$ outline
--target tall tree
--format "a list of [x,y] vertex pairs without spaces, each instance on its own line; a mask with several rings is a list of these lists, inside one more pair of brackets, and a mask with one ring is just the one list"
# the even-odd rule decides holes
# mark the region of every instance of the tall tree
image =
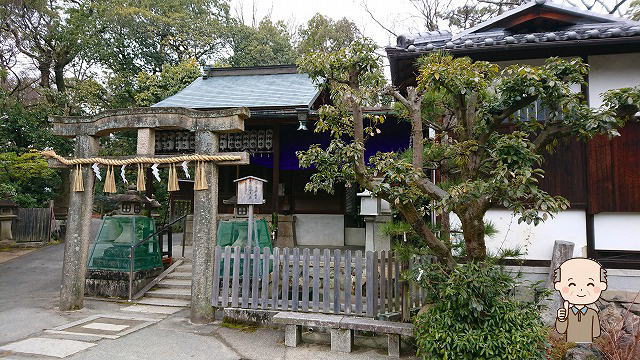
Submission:
[[298,29],[299,42],[296,49],[299,54],[305,54],[314,51],[319,51],[332,52],[349,45],[356,39],[361,37],[361,33],[355,23],[345,17],[336,21],[321,14],[317,13],[304,25]]
[[[455,263],[448,240],[437,236],[424,220],[427,212],[446,213],[453,212],[460,218],[467,255],[473,260],[483,260],[486,256],[484,215],[489,208],[499,206],[511,209],[520,221],[537,224],[569,205],[565,198],[550,195],[538,187],[544,151],[553,149],[558,139],[571,136],[586,138],[602,133],[616,135],[616,128],[638,111],[640,103],[640,87],[607,92],[604,108],[592,109],[571,88],[571,84],[583,82],[588,68],[578,59],[567,61],[551,58],[542,66],[514,65],[501,70],[496,64],[436,53],[419,60],[418,88],[408,88],[405,94],[385,85],[380,57],[374,53],[376,45],[367,39],[354,42],[350,47],[331,53],[316,52],[305,57],[300,61],[301,68],[330,91],[335,104],[322,106],[316,130],[330,132],[332,139],[326,150],[316,145],[298,154],[302,166],[315,166],[317,170],[305,189],[332,191],[335,182],[354,182],[391,203],[432,251],[451,268]],[[366,114],[365,108],[379,104],[385,95],[394,97],[401,115],[411,123],[410,150],[407,156],[395,152],[379,153],[367,160],[365,154],[367,139],[381,132],[376,125],[385,120],[380,116]],[[521,121],[513,115],[536,102],[548,110],[544,116]],[[447,182],[435,184],[425,172],[424,168],[442,168],[447,172]],[[515,131],[505,133],[501,128],[505,122],[510,123]],[[427,127],[435,131],[435,140],[425,136]]]
[[164,64],[174,65],[191,58],[206,61],[218,60],[225,45],[224,39],[230,19],[228,2],[224,0],[167,0],[163,1],[141,0],[103,0],[92,5],[96,12],[95,23],[101,34],[92,38],[90,53],[112,72],[135,75],[142,71],[154,74],[161,71]]
[[280,21],[274,23],[268,18],[263,18],[256,28],[237,22],[229,35],[229,44],[232,53],[227,60],[228,64],[235,67],[268,65],[291,64],[295,62],[296,56],[294,48],[292,44],[292,36],[289,32],[284,22]]
[[[11,49],[16,49],[23,55],[32,60],[39,72],[39,84],[44,91],[53,88],[62,94],[66,91],[65,72],[68,66],[76,57],[82,48],[81,39],[85,33],[90,32],[89,21],[92,12],[86,2],[67,1],[17,0],[3,0],[0,5],[0,28],[3,38],[10,40],[10,44],[5,44]],[[55,100],[49,92],[48,97],[51,103]]]
[[184,88],[201,75],[200,67],[195,59],[188,59],[176,65],[165,64],[159,74],[150,74],[142,72],[138,75],[137,80],[136,94],[135,96],[136,106],[143,107],[150,106],[176,93]]

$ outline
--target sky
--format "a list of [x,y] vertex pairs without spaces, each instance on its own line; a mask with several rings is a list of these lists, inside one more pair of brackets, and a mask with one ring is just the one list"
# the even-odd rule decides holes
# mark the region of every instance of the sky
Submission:
[[378,25],[365,10],[365,6],[384,25],[397,34],[416,32],[422,28],[418,18],[412,15],[415,11],[409,0],[254,0],[231,0],[232,8],[232,15],[243,14],[245,23],[251,24],[254,3],[258,19],[271,13],[272,19],[285,21],[290,27],[296,27],[304,23],[317,12],[334,19],[346,17],[355,23],[365,35],[373,39],[381,46],[395,44],[395,37]]
[[[416,12],[411,0],[231,0],[232,15],[242,14],[245,24],[251,24],[252,15],[254,7],[257,20],[270,14],[273,20],[283,20],[293,29],[304,23],[317,12],[335,19],[346,17],[356,24],[365,36],[372,38],[382,47],[391,44],[395,44],[396,38],[376,23],[366,11],[367,8],[378,21],[397,34],[414,33],[424,30],[419,17],[415,16]],[[472,0],[450,0],[451,8]],[[575,2],[578,0],[555,0],[555,2]],[[442,23],[440,28],[447,28],[447,23]]]

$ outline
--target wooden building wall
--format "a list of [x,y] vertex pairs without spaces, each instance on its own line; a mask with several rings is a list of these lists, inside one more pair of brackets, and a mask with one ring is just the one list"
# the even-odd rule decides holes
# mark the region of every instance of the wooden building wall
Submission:
[[569,200],[572,209],[579,208],[585,208],[587,204],[586,148],[585,142],[577,139],[568,139],[560,142],[554,152],[550,154],[545,154],[545,160],[543,166],[545,173],[544,178],[540,180],[540,187],[552,195],[560,195]]
[[621,136],[610,139],[606,136],[599,136],[591,140],[588,145],[588,173],[589,213],[594,214],[602,212],[640,212],[640,122],[629,122],[620,131]]

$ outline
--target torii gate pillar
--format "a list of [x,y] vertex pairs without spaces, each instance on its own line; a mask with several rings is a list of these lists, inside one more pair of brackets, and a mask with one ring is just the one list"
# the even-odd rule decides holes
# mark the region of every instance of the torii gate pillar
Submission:
[[[247,108],[203,111],[170,107],[123,109],[108,110],[94,116],[86,117],[52,117],[53,134],[76,138],[75,158],[84,158],[94,156],[98,148],[96,137],[103,136],[115,131],[138,129],[138,139],[137,150],[138,154],[153,155],[155,129],[183,129],[195,132],[195,150],[197,154],[218,155],[218,132],[238,132],[244,130],[244,121],[251,114]],[[216,243],[218,204],[218,165],[243,165],[249,163],[249,154],[245,152],[234,152],[223,155],[235,155],[239,160],[205,163],[205,173],[208,189],[195,191],[194,198],[193,282],[192,286],[191,319],[193,323],[206,323],[214,320],[214,310],[211,304],[211,298],[213,275],[213,253]],[[83,308],[85,277],[90,237],[90,225],[93,203],[94,175],[89,166],[83,166],[84,192],[71,192],[70,197],[60,302],[60,310],[71,310]],[[60,163],[52,161],[51,166],[59,167]],[[72,170],[72,182],[75,175]]]
[[[84,166],[82,172],[83,181],[85,191],[79,192],[70,191],[68,213],[66,225],[66,231],[62,281],[60,295],[60,310],[65,311],[81,309],[83,307],[85,278],[87,263],[88,249],[90,241],[90,228],[93,204],[93,197],[94,175],[89,166]],[[96,153],[98,149],[97,139],[89,135],[76,135],[75,157],[90,157]],[[72,185],[76,175],[75,171],[70,171]]]
[[[214,310],[211,304],[213,273],[213,254],[217,239],[218,191],[218,166],[214,163],[206,163],[205,173],[208,189],[194,192],[193,250],[191,304],[191,322],[196,323],[207,323],[214,321]],[[219,144],[219,135],[211,131],[195,131],[195,151],[199,154],[213,154],[218,152]]]

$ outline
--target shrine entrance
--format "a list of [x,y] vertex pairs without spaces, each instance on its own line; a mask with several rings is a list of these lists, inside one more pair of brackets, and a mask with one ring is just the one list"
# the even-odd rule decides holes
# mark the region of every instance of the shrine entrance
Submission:
[[[67,167],[72,169],[70,177],[71,188],[67,221],[62,283],[60,297],[60,309],[64,311],[82,308],[85,290],[85,277],[90,240],[90,224],[93,208],[95,177],[106,169],[105,192],[115,192],[115,167],[138,166],[137,191],[144,191],[146,168],[168,167],[169,171],[169,191],[178,191],[176,170],[194,165],[191,171],[195,176],[193,211],[193,255],[191,301],[191,321],[199,324],[213,320],[213,311],[210,300],[212,289],[214,248],[216,244],[218,205],[218,167],[228,165],[245,165],[249,163],[249,155],[245,152],[219,152],[221,134],[244,131],[244,120],[250,116],[247,108],[236,108],[224,110],[200,111],[176,107],[143,108],[110,110],[91,117],[52,117],[54,134],[75,139],[74,158],[67,159],[49,151],[41,152],[49,159],[50,167]],[[115,157],[98,157],[98,138],[122,130],[137,130],[137,152],[131,156]],[[156,132],[162,130],[184,131],[184,139],[180,141],[173,154],[156,155]]]

